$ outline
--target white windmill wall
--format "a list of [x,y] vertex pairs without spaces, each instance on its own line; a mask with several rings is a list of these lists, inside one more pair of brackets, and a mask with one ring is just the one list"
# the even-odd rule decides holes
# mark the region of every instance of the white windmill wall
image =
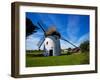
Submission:
[[[48,51],[49,50],[54,48],[54,42],[51,38],[47,37],[45,40],[44,45],[45,43],[45,47]],[[47,43],[48,41],[48,45]]]
[[[49,55],[49,51],[52,50],[53,50],[53,56],[57,56],[61,54],[60,41],[59,39],[55,39],[55,37],[53,36],[48,36],[45,40],[44,42],[45,48],[46,53],[44,54],[48,56]],[[47,43],[48,41],[48,45]]]

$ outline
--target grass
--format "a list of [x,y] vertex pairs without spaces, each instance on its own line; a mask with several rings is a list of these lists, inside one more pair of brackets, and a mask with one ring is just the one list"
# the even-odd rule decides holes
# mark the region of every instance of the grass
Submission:
[[30,52],[32,53],[27,52],[26,57],[26,67],[32,67],[47,66],[54,66],[69,65],[76,65],[85,64],[89,64],[89,54],[85,52],[86,53],[82,53],[76,54],[78,53],[74,54],[68,55],[65,53],[64,53],[60,56],[51,56],[45,57],[40,53],[42,52]]

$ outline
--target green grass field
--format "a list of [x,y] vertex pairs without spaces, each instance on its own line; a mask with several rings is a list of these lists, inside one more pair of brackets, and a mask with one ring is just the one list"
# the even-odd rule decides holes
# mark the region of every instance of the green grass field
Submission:
[[48,66],[54,66],[69,65],[76,65],[85,64],[89,64],[89,53],[78,53],[77,55],[77,53],[69,55],[65,54],[67,53],[62,53],[62,55],[60,56],[52,56],[44,57],[41,53],[41,52],[34,51],[32,52],[27,52],[26,55],[26,67],[33,67]]

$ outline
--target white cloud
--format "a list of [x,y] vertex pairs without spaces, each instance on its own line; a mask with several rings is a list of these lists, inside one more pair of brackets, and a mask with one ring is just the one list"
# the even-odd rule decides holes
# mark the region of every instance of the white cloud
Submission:
[[30,35],[26,40],[26,50],[33,50],[38,49],[37,43],[38,43],[40,39],[39,38],[32,35]]
[[[83,42],[87,40],[89,40],[89,33],[87,33],[85,34],[79,38],[80,39],[73,43],[74,42],[72,42],[74,45],[78,46]],[[74,46],[73,46],[67,42],[66,42],[62,40],[60,40],[61,44],[61,48],[64,49],[71,47],[69,48],[74,48]],[[71,41],[70,40],[70,42],[71,42]]]
[[60,40],[61,45],[61,49],[73,48],[73,46],[67,42],[62,40]]
[[78,46],[83,42],[87,40],[89,40],[89,33],[87,33],[85,34],[79,38],[79,39],[76,43]]
[[77,40],[77,36],[79,31],[80,31],[79,23],[80,19],[78,16],[71,16],[73,17],[69,17],[68,20],[67,28],[67,32],[69,39],[70,40],[74,42]]

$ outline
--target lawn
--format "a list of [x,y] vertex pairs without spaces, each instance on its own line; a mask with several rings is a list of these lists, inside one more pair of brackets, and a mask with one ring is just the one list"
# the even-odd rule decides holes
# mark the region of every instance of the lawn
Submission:
[[62,53],[62,55],[60,56],[52,56],[44,57],[41,53],[41,52],[34,51],[32,52],[27,52],[26,55],[26,67],[35,67],[39,66],[37,67],[44,66],[54,66],[69,65],[76,65],[85,64],[89,64],[89,54],[85,52],[86,53],[76,53],[69,55],[65,54],[67,53]]

